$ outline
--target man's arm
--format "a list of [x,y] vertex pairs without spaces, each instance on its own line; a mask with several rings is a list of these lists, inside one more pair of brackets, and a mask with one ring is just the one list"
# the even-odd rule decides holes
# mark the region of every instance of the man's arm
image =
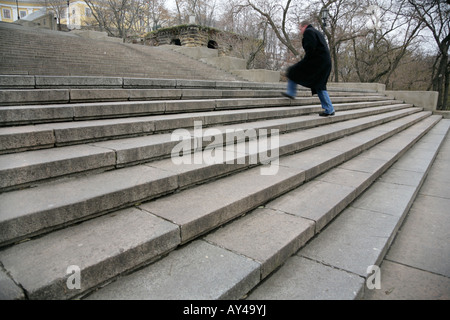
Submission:
[[314,31],[306,29],[303,35],[302,45],[305,52],[305,59],[307,59],[315,54],[315,52],[317,45],[317,38],[314,32]]

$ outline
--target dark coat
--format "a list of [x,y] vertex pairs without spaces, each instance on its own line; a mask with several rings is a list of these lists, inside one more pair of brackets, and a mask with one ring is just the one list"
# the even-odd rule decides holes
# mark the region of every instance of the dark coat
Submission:
[[331,70],[331,59],[328,47],[324,37],[321,32],[320,32],[310,25],[305,30],[303,34],[302,45],[305,51],[305,55],[303,59],[289,68],[287,71],[287,77],[298,84],[311,89],[312,94],[316,94],[318,90],[326,90],[326,86]]

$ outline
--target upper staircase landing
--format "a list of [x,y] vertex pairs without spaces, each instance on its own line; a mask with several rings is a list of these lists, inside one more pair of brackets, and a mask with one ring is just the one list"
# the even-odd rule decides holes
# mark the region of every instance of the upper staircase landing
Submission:
[[143,77],[148,78],[179,79],[223,80],[239,80],[232,74],[168,49],[157,47],[142,46],[82,38],[71,33],[29,28],[8,23],[0,22],[0,36],[2,43],[0,50],[0,74],[40,75],[91,76]]

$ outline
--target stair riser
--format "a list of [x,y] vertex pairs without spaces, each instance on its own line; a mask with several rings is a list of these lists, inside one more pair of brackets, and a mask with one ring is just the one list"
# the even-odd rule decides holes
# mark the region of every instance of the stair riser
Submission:
[[[235,221],[205,238],[205,242],[217,246],[217,248],[224,248],[230,252],[234,252],[238,255],[243,255],[256,261],[260,261],[260,281],[280,266],[285,260],[299,249],[322,228],[317,228],[315,232],[311,232],[311,228],[299,228],[297,233],[293,232],[289,235],[292,237],[291,242],[287,239],[278,245],[283,245],[283,247],[273,249],[272,255],[263,260],[260,256],[252,256],[251,252],[255,246],[250,244],[251,235],[248,240],[249,252],[241,251],[234,246],[229,243],[223,241],[224,238],[229,239],[235,238],[230,235],[226,237],[227,232],[233,233],[242,227],[244,234],[254,232],[256,230],[244,230],[249,226],[249,221],[256,213],[260,213],[261,208],[255,212],[250,212],[243,218]],[[413,134],[405,140],[405,143],[397,149],[398,154],[393,155],[391,159],[386,159],[386,163],[380,167],[380,170],[376,170],[370,173],[365,180],[361,180],[359,186],[355,185],[353,189],[338,202],[333,210],[335,216],[356,197],[364,191],[366,187],[374,181],[412,145],[434,126],[440,120],[436,118],[434,119],[426,120],[426,128],[417,135]],[[160,266],[173,263],[175,267],[177,263],[171,259],[176,256],[169,255],[165,260],[156,263],[145,270],[138,272],[142,282],[147,282],[146,277],[158,272]],[[99,295],[94,294],[94,298],[111,296],[110,294],[115,291],[115,297],[120,297],[126,284],[127,279],[119,279],[118,283],[112,283],[111,290],[105,289],[106,293],[102,295],[102,289]],[[152,290],[145,291],[141,286],[133,296],[134,299],[142,299],[144,296],[149,299],[157,299]],[[191,291],[191,298],[200,299],[203,297],[203,290],[196,288],[193,284]],[[197,243],[193,242],[177,251],[178,255],[190,254],[195,254],[189,249]],[[178,278],[184,274],[183,270],[176,266],[170,276],[171,279]],[[153,212],[157,211],[156,207],[150,204],[143,204],[140,208]],[[239,299],[249,291],[243,292],[238,290],[230,299]],[[257,249],[260,246],[265,247],[269,246],[263,236],[259,238],[265,243],[256,244]],[[249,283],[246,277],[238,284],[229,284],[238,287]],[[173,290],[173,288],[159,288],[159,294],[163,295],[167,294],[165,290]],[[237,243],[246,240],[246,237],[239,233]],[[200,275],[190,270],[189,275],[195,277]],[[130,278],[131,283],[138,279],[133,274]],[[252,225],[260,227],[265,222],[261,221],[258,223]],[[330,211],[324,214],[331,221]],[[173,295],[172,299],[180,298],[181,296]],[[219,214],[216,210],[212,215]],[[316,223],[321,220],[326,218],[319,218]],[[270,203],[265,207],[272,207]],[[296,246],[291,243],[297,241]],[[265,221],[268,217],[263,217]],[[196,231],[201,233],[201,229]],[[180,229],[183,230],[183,224]],[[228,212],[223,208],[224,212]],[[294,168],[287,168],[291,170]]]
[[[23,90],[0,90],[0,106],[23,105],[38,105],[56,103],[80,103],[85,102],[94,103],[99,102],[122,101],[155,100],[181,100],[204,99],[223,99],[246,98],[274,98],[280,96],[280,91],[270,90],[231,90],[225,91],[213,89],[202,90],[196,89],[65,89],[45,89]],[[299,96],[311,96],[307,92],[301,93],[300,91]]]
[[[205,233],[228,221],[233,219],[266,202],[277,197],[281,194],[293,189],[327,171],[345,162],[382,141],[396,134],[399,131],[395,131],[380,134],[380,136],[370,141],[356,146],[344,152],[340,150],[339,154],[318,164],[317,161],[310,161],[315,165],[309,168],[304,167],[296,172],[295,167],[289,169],[293,177],[286,179],[279,185],[275,185],[241,201],[245,204],[239,203],[234,203],[229,206],[221,208],[220,211],[211,212],[211,216],[202,217],[202,221],[193,221],[181,226],[181,233],[182,243],[190,241],[199,234]],[[426,118],[431,114],[427,114],[417,119],[406,126],[402,126],[402,130]],[[157,213],[148,208],[144,205],[142,208],[157,215]],[[280,170],[284,167],[282,158],[280,164]],[[392,164],[389,162],[382,170]],[[276,175],[282,175],[279,170]],[[162,216],[163,218],[168,219],[168,217]]]
[[[31,257],[26,253],[31,251],[39,257],[48,254],[51,249],[57,257],[68,256],[65,260],[52,259],[52,268],[47,268],[44,263],[37,261],[33,268],[26,270],[19,267],[16,271],[15,276],[21,279],[28,299],[69,299],[80,292],[80,290],[68,288],[68,267],[72,265],[80,268],[80,279],[81,291],[95,287],[104,281],[133,268],[138,268],[143,264],[149,264],[156,258],[176,248],[180,241],[178,226],[171,224],[137,209],[133,208],[116,212],[104,217],[99,218],[88,223],[78,225],[71,229],[68,234],[66,229],[56,232],[35,242],[26,242],[0,253],[0,259],[6,268],[16,264],[17,259],[24,261]],[[128,237],[128,231],[132,232],[135,237]],[[88,254],[84,253],[87,247],[91,250]],[[60,275],[55,279],[50,279],[55,275]],[[127,245],[121,244],[127,241]]]
[[[76,221],[105,212],[127,206],[174,191],[179,188],[183,188],[188,185],[203,182],[201,179],[214,177],[214,173],[217,168],[223,167],[225,172],[231,173],[233,169],[242,169],[243,165],[232,165],[224,164],[215,166],[215,170],[211,172],[209,166],[175,174],[169,172],[155,164],[152,169],[165,175],[160,179],[156,179],[147,173],[146,167],[137,167],[132,170],[136,172],[136,183],[132,178],[128,177],[130,185],[119,188],[114,187],[111,191],[95,195],[89,193],[83,196],[84,202],[74,202],[64,199],[65,204],[55,205],[50,209],[44,207],[37,215],[31,213],[36,211],[35,206],[25,209],[30,210],[30,214],[10,219],[5,219],[0,225],[1,235],[0,242],[6,244],[16,241],[31,234],[36,234],[43,230],[47,231],[53,228],[66,224],[70,221]],[[104,176],[100,179],[89,182],[89,188],[93,188],[97,185],[111,184],[108,177],[112,177],[126,173],[128,171],[116,171]],[[8,200],[3,200],[4,204],[0,211],[7,213],[16,206],[16,201],[11,196],[24,197],[19,193],[11,194],[5,194]],[[306,179],[316,174],[317,168],[306,170]],[[413,124],[429,114],[424,113],[412,118]],[[360,152],[361,147],[355,148],[348,152]],[[350,154],[345,154],[342,160],[350,158]],[[386,137],[390,134],[381,132],[380,136]],[[81,190],[87,188],[80,185]],[[62,201],[55,198],[56,203]],[[180,181],[186,184],[180,186]],[[64,188],[59,191],[64,193]],[[292,189],[295,186],[287,186]],[[9,209],[9,205],[14,206]]]
[[[361,159],[347,163],[339,169],[350,173],[360,169],[365,161],[383,158],[388,161],[387,155],[397,149],[402,156],[395,155],[390,162],[396,158],[400,161],[394,163],[391,170],[387,171],[374,185],[346,210],[326,229],[287,262],[273,277],[250,294],[249,299],[359,299],[367,288],[368,278],[371,274],[367,270],[367,266],[379,266],[399,229],[437,154],[448,130],[448,125],[438,120],[433,122],[427,120],[429,127],[416,126],[417,131],[403,132],[377,147],[380,152],[372,150]],[[338,176],[342,176],[342,172],[335,175],[330,171],[331,176],[326,176],[316,180],[318,184],[327,181],[335,184],[334,179]],[[272,203],[271,208],[280,210],[284,200],[283,196]],[[281,269],[291,269],[292,263],[296,265],[295,269],[304,272],[292,274],[293,269],[284,271]],[[308,265],[298,265],[299,259],[312,262]],[[290,203],[291,208],[300,206],[302,201]],[[343,283],[339,286],[330,286],[329,283],[337,281]],[[361,278],[363,281],[351,281],[349,274],[354,278]],[[218,243],[221,247],[232,250],[222,243]],[[314,276],[305,278],[304,273]],[[423,140],[423,135],[429,133]],[[309,195],[303,194],[303,199]],[[290,198],[294,199],[295,193]],[[288,209],[287,213],[293,214]]]
[[[141,246],[136,247],[112,257],[106,261],[82,269],[83,285],[82,291],[74,290],[67,290],[67,277],[57,280],[42,287],[27,291],[27,296],[32,299],[68,299],[100,284],[108,279],[131,269],[135,269],[145,262],[152,262],[157,255],[174,249],[180,243],[171,239],[178,239],[178,231],[174,230],[167,237]],[[191,231],[194,239],[208,230],[196,228],[209,224],[207,229],[224,223],[243,213],[248,212],[271,199],[275,198],[302,184],[305,179],[305,172],[300,170],[296,173],[290,168],[286,168],[289,173],[280,183],[274,183],[269,187],[250,195],[231,206],[225,207],[220,211],[215,211],[205,217],[203,223],[180,226],[182,239],[189,240]],[[291,242],[273,257],[264,262],[261,266],[261,280],[276,268],[293,253],[297,251],[314,234],[309,227],[292,240],[295,244]],[[339,212],[358,195],[357,190],[335,207],[334,214]],[[375,172],[369,180],[373,181],[390,165],[385,165],[382,170]],[[350,155],[346,153],[339,156],[341,160],[329,162],[336,162],[331,166],[336,166]],[[135,258],[136,252],[150,252],[154,255],[146,255],[138,254],[139,258]],[[322,172],[326,172],[330,167],[322,165]],[[388,162],[392,163],[401,155],[399,154]],[[145,210],[150,210],[145,204],[141,206]],[[124,261],[133,261],[133,264],[124,264]],[[413,144],[420,137],[416,137],[409,145]],[[238,215],[229,215],[235,211],[239,211]],[[172,243],[171,245],[161,246],[166,243]],[[13,255],[7,252],[3,256]],[[366,189],[360,188],[359,193]],[[159,248],[157,252],[155,255],[155,248]],[[327,219],[331,219],[329,212]],[[11,250],[20,250],[20,248],[15,248]],[[22,246],[28,246],[25,242]],[[365,185],[371,182],[366,181]]]
[[[68,224],[83,220],[89,217],[93,217],[106,212],[132,206],[138,202],[172,192],[177,189],[177,176],[157,171],[147,167],[143,168],[135,168],[136,175],[127,177],[129,180],[126,187],[118,186],[111,186],[113,190],[110,192],[102,192],[95,195],[89,191],[90,196],[87,196],[82,202],[71,202],[71,200],[62,200],[67,204],[60,206],[48,205],[46,209],[37,212],[32,208],[26,208],[23,210],[31,210],[30,214],[16,218],[8,219],[4,217],[0,223],[0,243],[5,245],[16,241],[19,234],[21,239],[26,235],[36,235],[40,233],[49,231],[57,227],[63,227]],[[101,187],[111,183],[108,179],[94,182],[84,187],[93,190],[101,190]],[[10,214],[10,209],[7,203],[3,203],[0,207],[0,211],[3,215]],[[60,192],[77,194],[78,190],[68,191],[62,191]],[[52,202],[49,195],[46,196],[47,201]],[[87,193],[84,189],[79,191],[83,193]],[[160,178],[156,177],[159,174]]]
[[[115,166],[116,168],[132,165],[170,156],[172,151],[179,143],[178,141],[168,141],[164,143],[133,148],[128,147],[122,150],[108,151],[95,148],[97,147],[110,149],[114,147],[110,143],[106,144],[100,143],[86,148],[88,155],[83,157],[81,151],[71,159],[64,155],[65,160],[53,162],[47,162],[41,165],[20,166],[15,169],[3,170],[0,171],[0,190],[4,191],[26,186],[28,184],[43,180],[65,176],[93,170],[107,170]],[[347,134],[361,130],[366,126],[362,126],[350,131],[339,131],[329,135],[323,136],[321,140],[314,139],[303,141],[301,145],[282,146],[280,149],[280,155],[310,147],[331,139],[335,139]],[[299,122],[302,126],[292,123],[288,126],[256,127],[254,131],[257,137],[261,129],[266,130],[269,134],[273,130],[277,130],[281,133],[314,126],[326,124],[329,120],[325,119],[319,119],[317,121],[305,126],[304,122]],[[223,146],[229,146],[229,142],[226,134],[222,134],[211,139],[203,137],[199,138],[204,147],[218,147],[213,143],[208,141],[223,141]],[[10,156],[3,160],[9,163],[14,163],[29,162],[25,159],[22,159],[18,156]],[[376,112],[358,113],[358,116],[367,116]],[[396,115],[386,120],[380,120],[377,124],[395,119]],[[417,111],[417,108],[410,111],[401,115],[407,115]],[[189,151],[193,150],[194,143],[191,140]],[[343,116],[343,120],[351,119],[351,116]],[[338,120],[333,119],[334,122]]]
[[[193,127],[195,121],[201,121],[206,125],[225,123],[248,120],[257,120],[262,119],[268,116],[274,117],[292,115],[300,115],[307,113],[321,110],[320,107],[306,108],[300,108],[297,110],[290,110],[280,111],[278,116],[276,110],[258,115],[258,113],[241,113],[218,115],[211,115],[199,114],[199,116],[189,117],[180,117],[160,119],[156,118],[124,119],[112,124],[103,124],[102,122],[78,123],[71,125],[60,124],[39,126],[34,127],[27,126],[16,129],[12,128],[0,130],[0,140],[2,147],[0,154],[43,148],[53,145],[62,146],[71,144],[122,138],[127,137],[143,135],[159,132],[168,132],[180,128],[189,128]],[[349,106],[342,106],[344,110],[352,107]],[[336,110],[340,110],[341,106],[336,106]],[[339,116],[335,119],[342,119],[342,115]],[[316,121],[326,121],[320,119]]]
[[[295,106],[305,106],[311,104],[319,104],[318,98],[307,98],[296,100],[295,104],[287,99],[268,98],[262,99],[255,98],[250,101],[242,101],[243,98],[239,99],[234,98],[213,100],[206,98],[198,100],[160,101],[165,99],[151,99],[157,101],[140,102],[136,101],[132,102],[128,102],[79,104],[67,104],[47,106],[40,106],[0,107],[0,112],[1,126],[24,124],[30,124],[52,122],[58,122],[72,120],[83,120],[138,116],[142,115],[184,113],[190,112],[232,110],[247,108],[261,108]],[[57,100],[59,95],[62,99],[66,94],[62,91],[52,91],[53,98],[47,103],[66,103],[65,101]],[[336,98],[336,104],[342,103],[365,102],[360,99],[355,98]],[[373,101],[383,101],[383,99],[377,98]]]

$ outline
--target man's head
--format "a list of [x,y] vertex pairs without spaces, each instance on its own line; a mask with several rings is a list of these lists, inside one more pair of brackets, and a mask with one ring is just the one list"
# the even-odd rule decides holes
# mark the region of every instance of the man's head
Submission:
[[299,25],[299,26],[301,34],[303,34],[307,27],[311,24],[308,20],[306,20],[302,21]]

